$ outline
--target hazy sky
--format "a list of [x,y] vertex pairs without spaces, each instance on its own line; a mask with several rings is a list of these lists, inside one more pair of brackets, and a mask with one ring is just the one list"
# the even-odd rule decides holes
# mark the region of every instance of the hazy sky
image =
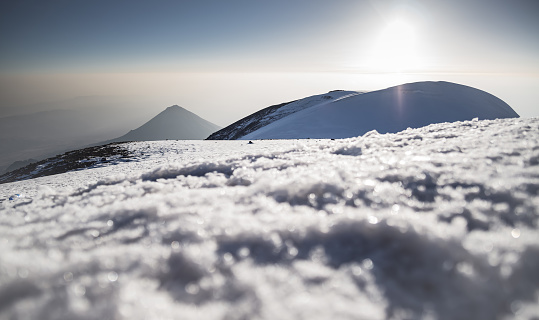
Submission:
[[178,104],[219,125],[224,125],[269,105],[335,89],[372,90],[411,81],[430,80],[448,80],[476,87],[494,94],[508,103],[522,116],[539,116],[539,0],[461,0],[387,1],[333,0],[211,1],[55,0],[47,1],[3,0],[0,5],[0,117],[37,110],[24,106],[88,95],[139,95],[154,99],[149,107],[159,111],[172,104]]

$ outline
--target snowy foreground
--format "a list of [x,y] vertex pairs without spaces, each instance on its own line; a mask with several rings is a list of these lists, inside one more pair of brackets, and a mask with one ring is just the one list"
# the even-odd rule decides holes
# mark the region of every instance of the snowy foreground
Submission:
[[127,145],[137,158],[132,162],[0,185],[1,198],[18,193],[24,197],[0,202],[0,319],[537,319],[539,312],[539,119],[510,119],[437,124],[393,134],[368,133],[361,137],[341,140],[236,141],[180,141],[140,142]]

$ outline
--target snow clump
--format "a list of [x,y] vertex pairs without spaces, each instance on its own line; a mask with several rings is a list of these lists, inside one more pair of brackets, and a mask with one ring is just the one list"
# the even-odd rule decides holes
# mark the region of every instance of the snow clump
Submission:
[[178,141],[140,142],[127,145],[137,161],[0,185],[0,195],[25,194],[25,198],[0,202],[0,317],[6,319],[459,319],[534,319],[539,313],[539,234],[538,230],[539,186],[539,119],[506,119],[435,124],[392,134],[368,133],[360,137],[338,140],[290,140],[258,141],[250,146],[241,141]]

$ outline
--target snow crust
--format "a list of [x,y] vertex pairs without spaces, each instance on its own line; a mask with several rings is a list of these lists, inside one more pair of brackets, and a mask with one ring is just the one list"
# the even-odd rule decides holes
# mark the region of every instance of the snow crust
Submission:
[[165,141],[128,143],[128,147],[138,161],[0,185],[0,195],[25,194],[17,200],[0,202],[0,318],[5,319],[532,319],[539,314],[539,238],[538,226],[539,190],[539,119],[506,119],[435,124],[394,134],[382,134],[372,131],[360,137],[338,140],[318,140],[238,141]]

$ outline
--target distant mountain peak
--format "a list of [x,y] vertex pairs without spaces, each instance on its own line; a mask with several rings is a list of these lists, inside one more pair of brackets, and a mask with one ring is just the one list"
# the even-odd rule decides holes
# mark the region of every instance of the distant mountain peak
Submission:
[[143,125],[136,129],[130,131],[126,135],[107,142],[134,141],[141,141],[164,140],[170,139],[173,140],[199,140],[203,139],[212,133],[220,129],[218,126],[200,117],[194,113],[184,108],[177,105],[171,105]]

